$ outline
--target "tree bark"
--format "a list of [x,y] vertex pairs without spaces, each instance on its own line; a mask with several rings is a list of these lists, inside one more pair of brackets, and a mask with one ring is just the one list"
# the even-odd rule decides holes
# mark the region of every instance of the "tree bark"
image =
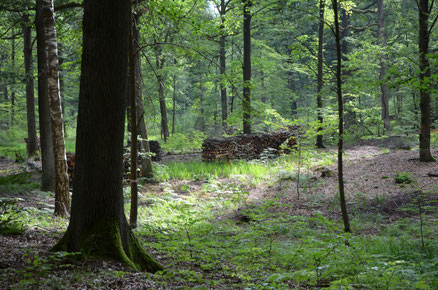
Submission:
[[297,113],[298,105],[295,92],[295,87],[294,76],[292,71],[289,71],[288,74],[288,83],[290,94],[290,104],[291,116],[296,118]]
[[[389,100],[389,96],[388,87],[386,81],[386,68],[385,57],[383,54],[380,58],[380,63],[379,78],[381,93],[381,101],[382,111],[381,116],[384,123],[384,130],[387,135],[390,131],[390,123]],[[384,0],[377,0],[377,6],[378,28],[378,40],[381,47],[383,50],[386,46],[386,37],[385,33],[384,12]]]
[[109,0],[84,1],[82,72],[80,88],[77,133],[75,176],[70,224],[63,238],[52,249],[73,252],[83,251],[94,256],[118,260],[136,270],[144,270],[155,272],[163,268],[142,249],[128,224],[124,213],[122,183],[124,120],[128,57],[128,37],[131,29],[130,6],[129,1]]
[[251,134],[251,12],[252,0],[244,0],[243,11],[243,43],[244,48],[243,53],[243,97],[242,101],[243,121],[243,134]]
[[344,183],[343,176],[343,145],[344,123],[343,108],[342,85],[341,74],[342,64],[342,60],[341,41],[339,23],[338,8],[338,4],[337,0],[332,0],[334,14],[335,26],[336,49],[337,55],[337,66],[336,75],[337,87],[338,109],[339,126],[338,129],[339,133],[338,142],[338,178],[339,184],[340,204],[344,225],[344,232],[351,232],[348,214],[345,197]]
[[31,34],[32,30],[32,26],[30,22],[29,16],[26,12],[23,17],[24,27],[23,25],[24,45],[24,50],[23,48],[24,56],[26,85],[26,87],[27,131],[28,129],[27,152],[28,156],[33,156],[38,149],[36,128],[35,107],[34,85],[33,72],[32,38]]
[[220,33],[220,41],[219,39],[220,49],[219,53],[220,61],[220,69],[221,81],[220,85],[221,95],[222,122],[222,133],[226,133],[227,127],[226,121],[228,112],[227,103],[226,79],[225,77],[226,71],[226,53],[225,48],[226,42],[225,25],[225,21],[226,7],[225,0],[221,0],[220,8],[219,13],[221,18]]
[[16,49],[15,41],[14,28],[12,28],[11,33],[11,54],[12,68],[13,74],[12,72],[11,86],[11,90],[10,88],[11,94],[11,112],[10,128],[14,125],[15,121],[15,101],[16,103],[15,96],[16,96],[15,91],[15,85],[16,81],[15,72],[15,47]]
[[[201,132],[205,132],[205,124],[204,115],[203,98],[204,90],[203,85],[202,72],[200,68],[199,84],[200,94],[200,103],[199,101],[200,111],[199,110],[200,116],[199,120],[200,124],[200,130]],[[200,66],[202,67],[201,63]]]
[[164,140],[166,142],[169,135],[168,124],[167,113],[166,102],[164,93],[164,89],[162,73],[161,69],[162,70],[163,69],[165,60],[164,57],[161,57],[161,50],[158,44],[155,48],[156,56],[156,65],[158,73],[157,72],[158,91],[160,108],[161,118],[161,129]]
[[59,69],[57,41],[54,12],[53,0],[43,0],[43,16],[46,39],[46,43],[48,70],[47,76],[51,123],[55,163],[55,215],[64,216],[68,216],[70,211],[69,181],[67,171],[67,163],[64,139],[64,132],[62,108],[59,86]]
[[134,41],[133,32],[134,28],[132,24],[129,35],[129,90],[130,112],[131,136],[130,169],[130,181],[131,197],[130,218],[129,222],[131,227],[133,228],[137,227],[138,197],[137,176],[137,120],[136,91],[136,79],[135,72],[134,49]]
[[138,133],[141,138],[141,149],[147,156],[141,158],[142,176],[150,180],[153,179],[154,176],[152,163],[151,156],[149,156],[150,148],[145,117],[144,102],[142,92],[141,60],[139,50],[139,32],[136,23],[138,23],[138,16],[135,16],[135,21],[131,31],[133,31],[134,51],[135,52],[133,56],[134,60],[135,91],[136,98],[137,118],[137,125]]
[[172,137],[175,133],[175,127],[176,103],[176,98],[177,88],[176,90],[177,83],[176,78],[177,78],[175,73],[173,76],[173,88],[172,105]]
[[317,128],[316,145],[317,148],[324,148],[322,130],[323,132],[323,116],[322,111],[323,107],[322,98],[323,76],[323,58],[324,36],[324,24],[325,4],[325,0],[320,0],[319,7],[319,19],[318,42],[318,53],[317,76],[317,118],[319,126]]
[[36,20],[35,20],[37,36],[37,48],[38,70],[38,104],[39,116],[40,138],[41,150],[42,172],[42,190],[54,192],[55,190],[55,165],[53,149],[53,142],[51,125],[47,75],[48,69],[46,47],[46,42],[43,18],[43,5],[42,0],[37,0],[36,5]]
[[430,127],[431,123],[430,116],[430,87],[429,80],[431,76],[430,65],[427,55],[429,52],[429,37],[428,20],[430,11],[429,10],[429,0],[419,0],[419,38],[418,42],[419,46],[419,64],[420,72],[419,76],[420,84],[420,101],[421,119],[419,141],[420,161],[425,162],[435,161],[430,151]]

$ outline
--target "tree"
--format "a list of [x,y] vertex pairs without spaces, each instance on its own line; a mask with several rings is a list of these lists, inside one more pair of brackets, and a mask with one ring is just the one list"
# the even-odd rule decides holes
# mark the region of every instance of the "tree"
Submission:
[[336,49],[337,55],[337,65],[336,74],[337,90],[338,112],[338,117],[339,121],[338,130],[339,134],[338,141],[338,175],[339,185],[340,203],[344,225],[344,232],[351,232],[347,208],[346,206],[344,185],[343,174],[343,149],[344,127],[343,105],[341,72],[342,68],[342,59],[341,40],[339,24],[338,8],[338,4],[337,0],[332,0],[334,14],[335,28]]
[[430,65],[427,54],[429,53],[429,49],[430,31],[428,23],[429,16],[433,3],[429,9],[429,0],[420,0],[418,8],[419,12],[419,32],[418,36],[419,56],[419,64],[420,72],[419,76],[420,86],[420,99],[421,119],[419,139],[419,147],[420,161],[427,162],[435,161],[430,151],[430,127],[431,123],[430,112],[430,80],[431,74]]
[[70,206],[69,183],[67,171],[67,162],[65,149],[64,136],[63,116],[59,84],[59,68],[57,42],[54,12],[53,0],[42,0],[42,9],[46,40],[47,60],[48,65],[47,76],[51,123],[53,142],[55,165],[55,215],[68,216],[70,211]]
[[28,137],[27,146],[28,155],[31,156],[38,150],[37,141],[35,109],[34,83],[33,72],[33,66],[32,43],[32,25],[31,25],[28,13],[23,14],[23,38],[24,46],[23,50],[24,54],[25,69],[26,89],[26,98],[27,120]]
[[[317,117],[319,125],[317,129],[318,133],[319,133],[323,130],[322,125],[323,121],[322,110],[323,106],[322,101],[322,92],[321,92],[323,85],[323,57],[324,35],[324,20],[325,4],[325,0],[320,0],[319,5],[319,18],[318,41],[318,53],[317,58],[318,56],[317,75]],[[324,148],[323,141],[323,135],[321,134],[317,134],[316,141],[316,146],[319,148]]]
[[243,134],[251,134],[251,13],[250,9],[252,5],[252,0],[244,0],[243,11],[243,40],[244,44],[243,61],[243,97],[242,101],[243,121]]
[[46,40],[44,28],[43,11],[43,4],[42,0],[38,0],[36,3],[36,18],[35,20],[37,36],[37,48],[38,70],[38,102],[39,118],[40,136],[41,150],[42,172],[42,190],[55,192],[55,162],[53,150],[53,145],[49,103],[47,73],[48,69],[46,47]]
[[77,131],[75,177],[74,181],[71,216],[69,226],[63,238],[52,249],[74,252],[83,251],[92,255],[114,259],[122,262],[134,269],[155,272],[162,269],[162,266],[152,259],[141,247],[129,226],[124,213],[122,183],[122,165],[125,105],[127,85],[128,55],[128,38],[131,27],[131,13],[129,1],[114,0],[84,1],[83,42],[82,64]]
[[[382,114],[381,114],[384,125],[385,132],[388,133],[390,132],[390,121],[389,100],[389,96],[387,83],[385,79],[386,77],[386,68],[385,57],[382,55],[380,58],[380,63],[379,78],[380,84],[381,94]],[[384,21],[384,0],[377,0],[377,6],[378,28],[378,40],[381,47],[383,50],[386,46],[385,24]]]

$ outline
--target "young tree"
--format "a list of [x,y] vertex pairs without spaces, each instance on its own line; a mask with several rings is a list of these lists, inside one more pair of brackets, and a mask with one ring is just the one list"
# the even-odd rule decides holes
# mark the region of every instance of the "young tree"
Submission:
[[344,225],[344,232],[351,232],[351,229],[349,221],[348,213],[346,205],[344,185],[343,174],[343,147],[344,121],[343,108],[342,85],[341,75],[342,65],[342,58],[340,30],[339,26],[338,5],[338,0],[332,0],[334,14],[335,28],[336,49],[337,57],[337,64],[336,77],[337,87],[338,109],[339,126],[338,129],[339,133],[338,142],[338,175],[339,185],[340,203]]
[[242,101],[243,121],[243,134],[251,134],[251,12],[252,0],[244,0],[243,11],[243,51],[243,97]]
[[419,76],[420,86],[420,99],[421,119],[419,139],[419,147],[420,161],[427,162],[435,161],[430,151],[430,127],[431,123],[430,112],[430,80],[431,74],[430,65],[427,54],[429,53],[429,49],[430,31],[428,23],[429,15],[431,11],[433,4],[429,7],[429,0],[419,0],[419,4],[418,8],[419,12],[419,35],[418,39],[419,51],[419,64],[420,72]]
[[70,211],[69,181],[67,171],[67,162],[65,149],[64,134],[63,117],[62,108],[59,85],[59,68],[57,42],[54,12],[53,0],[42,0],[43,6],[43,16],[46,40],[47,61],[48,65],[47,76],[51,123],[55,163],[55,215],[68,216]]
[[70,223],[66,233],[53,249],[74,252],[82,251],[97,256],[118,260],[135,269],[155,272],[162,269],[162,266],[152,259],[141,247],[129,226],[124,213],[122,183],[122,165],[125,105],[127,83],[128,41],[131,25],[131,17],[130,2],[115,0],[84,1],[83,41],[82,66],[77,127],[76,160],[74,185]]
[[36,16],[35,20],[37,36],[37,49],[38,71],[38,104],[39,116],[40,138],[41,150],[42,172],[42,190],[55,192],[55,162],[53,150],[53,142],[52,135],[48,89],[47,73],[48,69],[46,47],[46,40],[44,28],[43,11],[43,4],[42,0],[37,0],[36,5]]

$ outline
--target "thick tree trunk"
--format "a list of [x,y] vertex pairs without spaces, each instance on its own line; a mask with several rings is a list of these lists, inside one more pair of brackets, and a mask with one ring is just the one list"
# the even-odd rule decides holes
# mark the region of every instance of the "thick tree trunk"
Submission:
[[317,118],[319,126],[318,125],[317,131],[318,133],[316,137],[316,148],[324,148],[322,130],[323,132],[323,116],[322,111],[323,107],[322,98],[323,76],[323,58],[324,36],[324,24],[325,4],[325,0],[320,0],[319,7],[319,19],[318,42],[318,54],[317,77]]
[[135,72],[134,49],[134,41],[133,32],[134,28],[132,24],[129,35],[129,94],[131,134],[130,171],[130,181],[131,197],[130,218],[129,222],[131,227],[133,228],[137,227],[138,197],[137,176],[137,120],[136,91],[136,77]]
[[69,181],[67,171],[67,162],[65,149],[63,120],[62,107],[59,86],[59,70],[58,54],[54,11],[53,0],[43,0],[43,15],[46,40],[46,44],[48,67],[48,91],[50,108],[51,124],[54,148],[55,164],[55,169],[56,173],[55,180],[55,215],[68,216],[70,211]]
[[243,97],[242,101],[243,121],[243,134],[251,134],[251,12],[252,0],[244,0],[243,13],[243,43],[244,49],[243,54]]
[[351,232],[351,231],[345,197],[343,173],[343,145],[344,123],[343,108],[342,85],[341,75],[342,65],[342,60],[341,41],[339,24],[338,9],[338,5],[337,0],[332,0],[334,14],[335,26],[336,49],[337,53],[337,69],[336,74],[337,86],[338,108],[339,127],[338,128],[339,132],[338,143],[338,175],[339,185],[340,203],[341,209],[344,225],[344,231],[347,232]]
[[420,161],[426,162],[435,161],[430,151],[430,127],[431,123],[430,116],[430,89],[429,80],[431,76],[430,65],[427,56],[429,52],[429,39],[430,35],[428,30],[429,6],[428,0],[419,0],[419,7],[419,61],[420,73],[419,77],[420,81],[420,102],[421,118],[419,142],[420,152]]
[[33,72],[32,40],[31,31],[32,33],[32,26],[30,22],[29,16],[26,12],[23,17],[24,27],[23,25],[24,45],[24,60],[25,66],[26,88],[26,98],[27,120],[28,137],[27,146],[27,150],[28,156],[33,156],[38,149],[36,128],[35,107],[34,85]]
[[[384,123],[384,129],[386,134],[390,133],[390,123],[389,100],[389,96],[388,87],[386,81],[386,67],[385,58],[383,54],[380,58],[380,64],[379,77],[381,93],[381,99],[382,111],[381,116]],[[386,46],[386,40],[384,18],[384,0],[377,0],[378,32],[378,40],[381,47],[383,50]]]
[[70,224],[64,236],[53,249],[74,252],[81,251],[96,256],[118,260],[135,269],[155,272],[163,268],[141,249],[128,224],[124,213],[122,183],[122,166],[125,102],[127,85],[128,37],[131,25],[129,2],[116,0],[95,0],[84,2],[82,71],[79,101],[74,188]]
[[225,48],[226,42],[225,21],[226,7],[225,0],[221,0],[220,9],[219,13],[221,18],[220,33],[220,38],[219,42],[220,48],[219,54],[220,60],[220,69],[221,81],[220,85],[221,91],[221,98],[222,120],[222,133],[226,133],[227,129],[226,121],[228,112],[227,103],[226,79],[225,75],[226,73],[226,53]]
[[55,165],[53,149],[53,142],[52,135],[48,89],[47,74],[48,70],[45,35],[43,17],[43,5],[42,0],[37,0],[36,5],[36,19],[37,45],[38,73],[38,104],[39,116],[40,138],[41,150],[42,172],[42,190],[54,192],[55,190]]

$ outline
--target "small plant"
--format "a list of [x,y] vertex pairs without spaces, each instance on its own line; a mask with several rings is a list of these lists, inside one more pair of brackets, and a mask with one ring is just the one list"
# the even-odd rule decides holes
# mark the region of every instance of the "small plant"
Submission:
[[410,173],[408,172],[403,172],[405,171],[399,172],[401,171],[396,171],[395,179],[395,183],[398,184],[410,184],[413,182],[413,178],[412,178]]

